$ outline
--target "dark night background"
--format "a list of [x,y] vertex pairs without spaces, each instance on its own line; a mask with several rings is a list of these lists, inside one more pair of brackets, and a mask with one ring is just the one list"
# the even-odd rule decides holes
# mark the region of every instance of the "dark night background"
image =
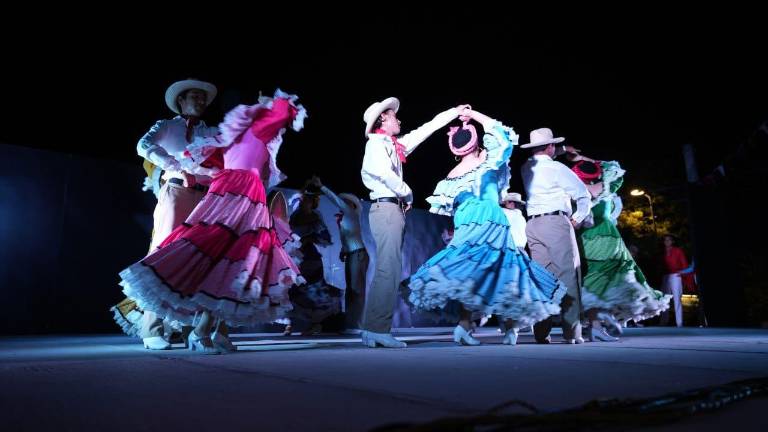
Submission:
[[[435,9],[414,3],[385,11],[335,10],[329,6],[292,11],[226,12],[168,15],[127,10],[93,11],[103,18],[23,18],[33,24],[3,31],[2,167],[3,265],[0,281],[6,305],[25,305],[20,313],[4,318],[2,333],[117,331],[105,310],[120,297],[116,272],[141,256],[147,240],[139,229],[125,226],[140,212],[151,212],[152,198],[139,190],[143,173],[135,144],[156,120],[173,116],[164,105],[163,92],[171,82],[191,76],[215,83],[221,91],[204,118],[214,125],[237,103],[253,103],[260,90],[270,95],[276,86],[300,96],[310,115],[301,134],[288,133],[278,161],[289,178],[283,186],[298,187],[314,172],[335,190],[365,194],[359,175],[364,146],[362,113],[370,103],[392,95],[400,98],[404,132],[463,102],[515,128],[525,143],[531,129],[548,126],[588,156],[621,162],[627,173],[623,195],[636,186],[681,203],[682,219],[690,218],[691,238],[684,240],[689,251],[697,255],[708,299],[710,325],[755,324],[762,317],[745,318],[750,289],[764,290],[767,273],[749,273],[764,266],[763,234],[759,212],[766,182],[764,140],[754,132],[768,118],[764,29],[757,11],[688,10],[683,12],[606,9],[599,13],[583,10],[555,17],[551,12],[503,11],[489,5]],[[437,132],[408,159],[405,178],[415,191],[417,207],[454,163],[442,132]],[[701,182],[688,185],[680,146],[693,144]],[[517,149],[511,164],[515,172],[527,155]],[[721,163],[727,165],[726,177],[708,177]],[[756,261],[744,272],[742,256]]]

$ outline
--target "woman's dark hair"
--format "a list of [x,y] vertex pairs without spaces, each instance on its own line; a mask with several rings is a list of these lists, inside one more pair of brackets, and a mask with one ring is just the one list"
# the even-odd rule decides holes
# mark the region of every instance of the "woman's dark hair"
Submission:
[[[472,137],[471,131],[467,129],[461,128],[451,137],[451,141],[452,145],[455,149],[460,149],[467,145],[471,141]],[[478,152],[485,149],[482,139],[478,139],[476,151]],[[481,131],[477,130],[478,137],[481,135]]]
[[587,161],[581,161],[580,165],[579,163],[579,168],[583,173],[588,174],[594,174],[598,172],[598,167],[595,163]]
[[463,147],[469,143],[472,137],[471,131],[466,129],[459,129],[452,137],[453,148],[459,149]]

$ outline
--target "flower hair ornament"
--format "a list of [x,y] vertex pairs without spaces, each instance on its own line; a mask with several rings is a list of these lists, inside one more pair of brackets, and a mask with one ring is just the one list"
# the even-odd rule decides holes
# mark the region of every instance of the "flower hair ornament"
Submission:
[[576,163],[571,169],[579,178],[584,184],[594,184],[602,181],[602,168],[599,162],[592,162],[583,160]]

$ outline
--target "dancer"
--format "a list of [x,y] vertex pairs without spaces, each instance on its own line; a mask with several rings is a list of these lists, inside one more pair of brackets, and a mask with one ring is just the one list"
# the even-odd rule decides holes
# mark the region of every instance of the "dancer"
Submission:
[[366,278],[369,262],[369,257],[362,238],[361,221],[362,204],[359,198],[353,194],[343,193],[337,195],[330,189],[322,184],[320,178],[314,177],[311,182],[322,191],[340,211],[335,215],[341,239],[341,247],[340,260],[345,263],[345,279],[346,283],[345,296],[345,333],[359,333],[361,326],[360,320],[365,300],[366,286]]
[[516,247],[523,253],[527,254],[525,251],[527,244],[527,238],[525,233],[526,225],[526,220],[517,205],[524,206],[525,202],[519,193],[506,191],[503,196],[501,202],[505,216],[506,216],[510,226],[510,233]]
[[612,220],[614,198],[623,181],[624,170],[614,161],[604,161],[580,160],[571,168],[584,183],[592,196],[592,213],[594,226],[580,229],[578,233],[583,245],[585,265],[582,293],[582,306],[591,325],[589,334],[591,341],[617,341],[616,337],[609,335],[602,325],[603,320],[613,326],[620,334],[622,326],[619,322],[631,320],[639,321],[657,315],[669,307],[669,297],[649,286],[643,273],[636,263]]
[[289,221],[291,230],[301,238],[301,246],[302,260],[298,267],[307,284],[293,286],[290,291],[290,298],[294,308],[289,315],[291,319],[292,326],[298,322],[307,325],[302,332],[303,336],[319,334],[323,329],[323,322],[333,316],[341,313],[341,290],[327,283],[324,277],[324,266],[321,254],[317,248],[332,245],[332,240],[329,231],[320,214],[317,210],[321,190],[309,181],[302,190],[302,196],[299,207],[290,217]]
[[[502,340],[503,344],[516,345],[518,328],[531,325],[559,312],[559,303],[566,290],[552,274],[520,252],[509,234],[509,226],[506,216],[499,206],[500,194],[508,185],[510,177],[508,162],[518,137],[513,130],[479,112],[466,108],[462,113],[463,127],[451,127],[449,134],[449,146],[452,153],[462,159],[445,179],[439,182],[432,196],[427,199],[432,213],[453,216],[455,229],[453,238],[447,247],[428,260],[410,278],[410,301],[421,310],[445,309],[449,302],[458,302],[461,316],[453,334],[454,343],[464,345],[480,345],[479,341],[470,335],[472,312],[495,314],[505,321],[506,331]],[[485,132],[481,146],[478,142],[477,131],[468,120],[473,120],[481,124]]]
[[[126,295],[135,297],[140,307],[191,324],[195,314],[199,315],[196,326],[189,336],[189,349],[206,353],[228,352],[236,349],[227,336],[227,325],[246,326],[276,321],[292,309],[287,290],[296,283],[303,283],[296,266],[282,247],[266,205],[265,183],[272,186],[284,177],[275,164],[285,127],[291,125],[295,131],[301,129],[305,115],[303,107],[295,104],[297,97],[278,90],[273,98],[260,98],[258,105],[237,107],[227,115],[221,126],[222,136],[196,140],[188,147],[181,168],[220,156],[225,168],[215,175],[208,193],[183,224],[159,244],[158,250],[121,272],[122,284]],[[210,335],[215,324],[216,332]]]
[[410,209],[413,199],[411,189],[403,180],[403,165],[408,155],[434,132],[458,117],[459,113],[465,106],[450,109],[437,115],[434,119],[415,130],[399,138],[400,124],[396,114],[401,104],[397,98],[391,97],[367,107],[363,116],[367,140],[361,175],[364,184],[370,191],[370,198],[373,202],[369,211],[369,221],[376,248],[375,274],[363,312],[362,343],[370,347],[406,348],[406,344],[396,339],[390,334],[394,307],[399,286],[402,279],[402,259],[401,252],[405,223],[405,212]]
[[[526,234],[532,259],[554,273],[567,288],[567,292],[561,303],[561,313],[563,336],[566,343],[575,344],[583,343],[580,320],[580,262],[574,227],[580,227],[589,214],[590,204],[589,194],[585,186],[567,166],[552,159],[556,153],[555,144],[563,142],[564,138],[554,136],[551,130],[545,127],[530,132],[530,142],[520,148],[531,148],[533,154],[522,167],[522,177],[527,196],[527,212],[529,219],[526,228]],[[551,340],[549,335],[552,325],[552,319],[547,319],[534,325],[534,336],[538,343],[548,344]],[[576,211],[572,212],[571,201],[576,201]]]
[[[184,221],[205,195],[211,182],[210,175],[217,170],[212,166],[205,167],[197,163],[187,163],[183,169],[181,163],[189,146],[197,138],[213,137],[218,134],[218,127],[209,127],[200,118],[217,94],[217,89],[213,84],[193,79],[174,82],[165,92],[165,102],[169,109],[179,115],[171,120],[159,120],[137,143],[137,153],[145,159],[144,166],[148,175],[145,181],[145,190],[152,189],[158,199],[153,215],[154,225],[149,249],[150,253],[177,227]],[[166,333],[163,317],[150,310],[141,310],[134,299],[126,298],[112,309],[116,320],[127,334],[136,334],[142,338],[145,348],[156,350],[170,349],[170,334]],[[180,330],[180,325],[174,325]]]

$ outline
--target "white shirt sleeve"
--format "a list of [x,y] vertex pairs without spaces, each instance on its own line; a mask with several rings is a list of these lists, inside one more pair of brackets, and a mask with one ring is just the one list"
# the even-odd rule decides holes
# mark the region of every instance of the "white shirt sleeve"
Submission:
[[450,109],[439,114],[430,121],[398,139],[398,140],[405,148],[405,154],[407,155],[414,151],[416,147],[428,138],[432,134],[439,129],[445,126],[459,115],[455,107]]
[[166,132],[166,121],[160,120],[140,139],[137,145],[137,153],[142,157],[150,161],[157,166],[164,170],[180,170],[180,164],[176,159],[167,153],[163,147],[157,144],[163,137]]

